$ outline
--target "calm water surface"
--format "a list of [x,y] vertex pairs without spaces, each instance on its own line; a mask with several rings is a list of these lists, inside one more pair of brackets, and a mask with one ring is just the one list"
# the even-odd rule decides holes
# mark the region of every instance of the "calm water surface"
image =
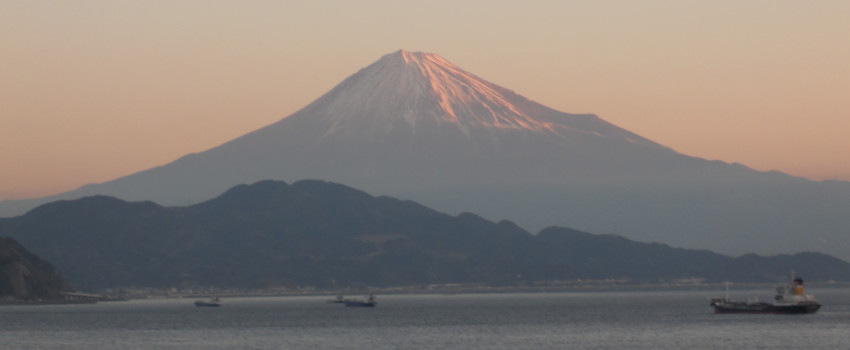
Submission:
[[[824,305],[816,315],[718,315],[712,313],[706,300],[716,292],[625,292],[445,295],[380,295],[377,308],[346,308],[338,304],[326,304],[323,297],[225,298],[222,308],[196,308],[191,300],[146,300],[86,305],[0,306],[0,349],[799,349],[850,349],[850,289],[810,289],[806,292],[816,295]],[[769,290],[740,292],[742,299],[749,295],[769,296]]]

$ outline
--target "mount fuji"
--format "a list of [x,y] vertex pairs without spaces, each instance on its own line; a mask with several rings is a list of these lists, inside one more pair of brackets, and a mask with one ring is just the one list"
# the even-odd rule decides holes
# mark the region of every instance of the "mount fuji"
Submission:
[[190,154],[168,164],[104,183],[88,185],[53,197],[0,202],[0,215],[18,215],[42,203],[97,194],[114,196],[126,200],[151,200],[164,205],[187,205],[213,198],[234,185],[273,179],[292,182],[302,179],[319,179],[341,183],[377,195],[410,199],[447,213],[472,212],[494,220],[507,219],[534,231],[554,224],[597,233],[612,233],[640,241],[656,241],[679,247],[708,249],[727,254],[768,254],[818,251],[850,259],[850,182],[816,182],[775,172],[759,172],[744,166],[687,156],[589,114],[568,114],[549,108],[458,68],[438,55],[401,50],[387,55],[348,78],[306,107],[279,121],[204,152]]

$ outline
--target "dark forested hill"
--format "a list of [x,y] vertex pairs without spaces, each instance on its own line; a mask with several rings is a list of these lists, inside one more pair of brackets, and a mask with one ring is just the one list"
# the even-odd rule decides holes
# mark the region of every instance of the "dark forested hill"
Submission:
[[701,250],[676,249],[662,244],[638,243],[618,236],[589,234],[565,228],[547,228],[535,236],[508,221],[493,223],[473,214],[445,215],[413,202],[374,196],[339,184],[307,180],[294,183],[267,181],[238,186],[212,200],[187,207],[163,207],[151,202],[128,202],[103,196],[48,203],[16,218],[0,219],[0,236],[12,236],[37,254],[52,262],[75,287],[89,290],[125,286],[169,287],[174,286],[209,286],[255,288],[278,286],[307,286],[335,288],[353,285],[386,286],[470,282],[498,285],[521,285],[547,280],[622,278],[637,281],[654,281],[684,278],[757,282],[783,280],[791,269],[812,281],[825,280],[850,281],[850,263],[817,252],[765,257],[751,255],[735,258]]
[[73,291],[68,284],[53,268],[50,264],[30,252],[13,239],[0,237],[0,303],[15,302],[27,302],[57,300],[62,298],[61,293]]

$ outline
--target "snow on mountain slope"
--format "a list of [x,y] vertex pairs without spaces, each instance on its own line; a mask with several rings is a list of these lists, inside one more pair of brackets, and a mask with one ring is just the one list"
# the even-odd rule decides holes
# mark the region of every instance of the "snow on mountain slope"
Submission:
[[[330,92],[319,118],[326,119],[330,126],[328,134],[339,132],[342,125],[353,122],[392,125],[395,119],[402,119],[415,129],[418,121],[453,124],[466,132],[471,128],[482,127],[513,129],[524,129],[537,132],[552,131],[555,126],[551,123],[534,119],[510,102],[511,96],[505,96],[498,87],[462,70],[437,55],[400,51],[386,56],[348,79]],[[352,115],[351,111],[358,111],[365,114]]]
[[372,137],[401,129],[412,134],[455,128],[468,138],[474,133],[486,132],[489,137],[511,131],[528,132],[553,136],[568,137],[575,132],[661,147],[655,143],[606,122],[593,115],[572,115],[553,110],[518,95],[512,91],[491,83],[463,70],[438,55],[401,50],[387,55],[348,78],[322,97],[287,119],[313,123],[323,123],[321,137],[340,137],[346,135],[359,138]]

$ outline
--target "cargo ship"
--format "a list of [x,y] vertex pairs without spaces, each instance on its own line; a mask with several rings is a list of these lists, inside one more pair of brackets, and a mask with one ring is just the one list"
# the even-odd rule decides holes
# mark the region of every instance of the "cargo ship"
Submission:
[[803,280],[800,278],[794,278],[792,273],[792,281],[786,284],[782,285],[776,287],[776,292],[773,303],[766,302],[755,299],[744,302],[731,300],[728,296],[728,282],[726,285],[726,293],[724,297],[718,298],[712,298],[710,304],[714,309],[714,313],[738,313],[761,314],[808,314],[815,313],[822,305],[811,295],[805,295],[803,287]]

